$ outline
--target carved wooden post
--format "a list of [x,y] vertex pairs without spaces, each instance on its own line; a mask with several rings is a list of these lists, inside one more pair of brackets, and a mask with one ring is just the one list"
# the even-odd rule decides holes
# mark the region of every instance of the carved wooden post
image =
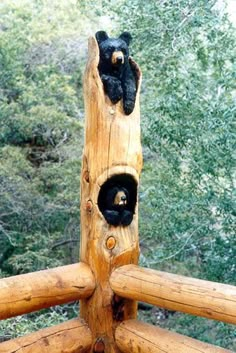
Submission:
[[[136,303],[131,300],[122,300],[113,294],[109,282],[110,273],[118,267],[127,264],[137,264],[139,254],[138,231],[138,215],[137,190],[142,163],[142,154],[140,140],[140,120],[139,97],[141,74],[137,64],[130,60],[136,75],[138,88],[135,107],[134,111],[129,115],[124,115],[122,101],[113,106],[108,97],[104,95],[103,86],[97,68],[99,60],[99,50],[96,39],[92,36],[89,40],[88,61],[84,77],[84,95],[86,116],[85,135],[81,181],[81,248],[80,252],[81,260],[89,265],[96,279],[96,288],[94,294],[88,299],[81,301],[81,317],[87,321],[93,336],[93,345],[92,352],[103,352],[110,353],[119,351],[114,342],[114,331],[117,324],[124,320],[136,317]],[[118,184],[125,187],[130,192],[130,207],[134,213],[133,221],[127,226],[115,226],[108,224],[102,213],[104,199],[111,186]]]

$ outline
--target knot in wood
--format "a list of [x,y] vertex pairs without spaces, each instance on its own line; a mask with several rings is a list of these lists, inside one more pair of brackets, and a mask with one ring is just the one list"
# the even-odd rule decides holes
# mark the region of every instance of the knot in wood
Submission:
[[84,179],[88,184],[89,182],[89,173],[87,169],[84,173]]
[[106,243],[107,249],[111,250],[115,247],[116,243],[116,238],[115,240],[114,236],[109,236],[107,239]]
[[93,204],[91,200],[88,200],[86,203],[86,210],[89,212],[91,212],[93,208]]
[[105,350],[105,346],[104,342],[102,338],[97,338],[96,343],[95,341],[93,352],[96,353],[103,353]]

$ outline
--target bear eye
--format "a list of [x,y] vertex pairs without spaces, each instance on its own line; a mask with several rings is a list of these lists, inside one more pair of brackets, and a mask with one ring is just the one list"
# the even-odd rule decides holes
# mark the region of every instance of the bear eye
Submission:
[[128,53],[127,49],[125,48],[121,48],[122,51],[124,55],[127,55]]

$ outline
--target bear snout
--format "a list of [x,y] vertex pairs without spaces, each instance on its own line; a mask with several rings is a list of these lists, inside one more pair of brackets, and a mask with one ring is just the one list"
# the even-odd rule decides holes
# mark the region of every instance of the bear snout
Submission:
[[119,65],[124,64],[124,55],[122,51],[115,51],[117,52],[113,52],[112,57],[112,64],[115,65]]

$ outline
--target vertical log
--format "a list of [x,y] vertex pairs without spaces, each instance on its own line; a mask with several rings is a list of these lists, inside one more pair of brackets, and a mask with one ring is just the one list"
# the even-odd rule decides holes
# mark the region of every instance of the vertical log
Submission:
[[[114,331],[120,320],[136,318],[136,302],[129,300],[122,300],[114,296],[109,284],[109,278],[113,269],[126,264],[137,264],[139,255],[137,190],[142,163],[142,154],[140,140],[140,121],[139,96],[141,77],[141,73],[136,63],[130,60],[137,77],[137,85],[138,89],[134,111],[128,116],[124,114],[122,100],[114,106],[104,94],[103,86],[97,68],[99,60],[99,50],[96,40],[93,36],[89,41],[88,61],[84,77],[84,94],[86,118],[85,131],[85,142],[83,156],[83,162],[81,178],[81,246],[80,253],[81,261],[86,262],[91,268],[96,280],[96,288],[92,297],[81,301],[81,317],[86,320],[92,332],[93,338],[93,344],[92,352],[119,352],[114,342]],[[124,185],[131,192],[134,211],[133,221],[127,226],[117,226],[109,225],[104,217],[99,202],[103,203],[104,195],[109,189],[111,182]]]

